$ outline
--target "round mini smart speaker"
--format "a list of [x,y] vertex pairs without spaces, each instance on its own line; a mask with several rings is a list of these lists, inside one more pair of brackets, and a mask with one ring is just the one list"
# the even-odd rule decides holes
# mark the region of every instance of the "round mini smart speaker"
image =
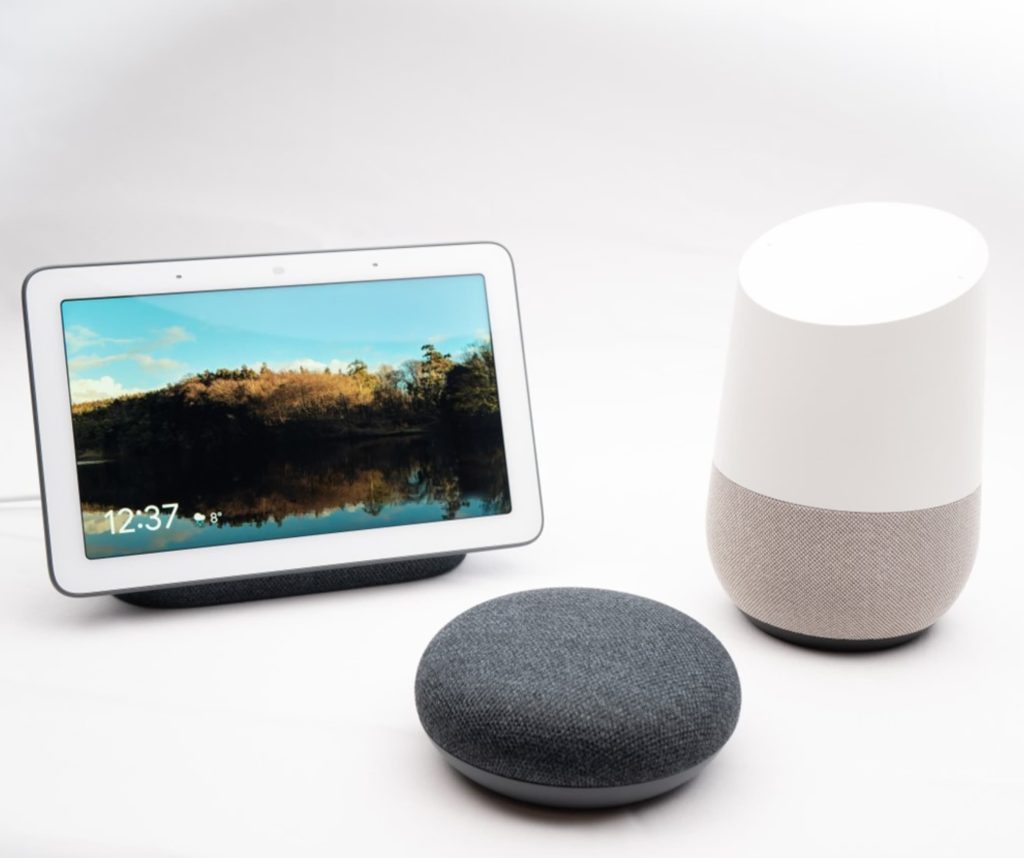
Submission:
[[734,603],[761,629],[792,642],[834,649],[874,649],[904,642],[926,630],[950,607],[967,580],[976,551],[980,508],[984,312],[981,279],[988,261],[984,238],[964,220],[934,208],[896,203],[867,203],[828,208],[786,222],[757,239],[742,258],[709,498],[707,528],[710,553],[717,574]]
[[589,808],[628,804],[664,793],[693,778],[732,735],[740,710],[740,685],[733,662],[721,643],[701,624],[667,605],[634,595],[598,589],[556,588],[519,592],[482,603],[455,618],[434,637],[422,657],[416,678],[415,696],[421,724],[447,761],[459,772],[487,788],[519,800],[551,806]]

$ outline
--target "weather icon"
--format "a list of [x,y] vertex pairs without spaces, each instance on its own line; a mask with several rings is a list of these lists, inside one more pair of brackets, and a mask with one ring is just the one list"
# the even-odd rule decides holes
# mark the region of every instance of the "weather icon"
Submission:
[[220,517],[224,514],[220,511],[212,511],[207,513],[197,512],[193,514],[192,519],[197,527],[214,526],[219,526]]

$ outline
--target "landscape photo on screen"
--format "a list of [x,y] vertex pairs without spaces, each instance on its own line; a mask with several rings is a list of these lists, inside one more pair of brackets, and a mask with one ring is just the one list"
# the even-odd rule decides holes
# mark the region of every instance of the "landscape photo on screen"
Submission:
[[445,277],[239,289],[63,301],[62,311],[86,557],[96,558],[510,513],[511,509],[485,286],[480,274]]

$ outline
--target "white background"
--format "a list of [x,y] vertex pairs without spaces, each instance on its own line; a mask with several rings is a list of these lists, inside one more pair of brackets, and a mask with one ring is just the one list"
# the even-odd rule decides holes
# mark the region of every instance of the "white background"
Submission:
[[[34,457],[20,318],[19,281],[34,266],[68,262],[490,239],[509,246],[517,266],[547,520],[545,534],[532,547],[473,557],[449,576],[409,585],[180,613],[141,612],[110,599],[70,600],[52,591],[46,577],[37,507],[0,511],[0,856],[167,856],[396,854],[725,855],[1019,855],[1024,838],[1020,514],[1024,297],[1024,18],[1013,2],[542,2],[292,2],[56,3],[7,0],[0,8],[0,343],[0,496],[35,494]],[[703,511],[736,265],[744,246],[780,220],[823,205],[877,198],[936,204],[971,220],[988,238],[992,254],[984,531],[975,574],[953,611],[916,644],[882,654],[846,658],[795,649],[755,632],[718,587],[704,549]],[[707,624],[733,652],[745,689],[738,732],[701,778],[677,794],[626,810],[578,815],[530,808],[488,796],[448,771],[419,728],[411,695],[420,651],[445,621],[478,601],[520,588],[564,584],[621,588],[670,602]]]

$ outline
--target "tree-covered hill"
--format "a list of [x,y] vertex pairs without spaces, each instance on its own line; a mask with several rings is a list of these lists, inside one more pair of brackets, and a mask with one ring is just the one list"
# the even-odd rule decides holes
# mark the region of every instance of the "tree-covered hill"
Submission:
[[266,367],[211,370],[192,375],[158,390],[73,406],[73,425],[79,459],[145,451],[153,455],[164,449],[224,451],[234,445],[246,446],[263,441],[287,441],[321,437],[373,437],[434,431],[490,433],[500,431],[496,378],[491,345],[479,344],[457,361],[428,344],[421,348],[421,359],[407,361],[400,367],[382,366],[372,372],[362,360],[355,360],[342,372],[297,370],[275,371]]

